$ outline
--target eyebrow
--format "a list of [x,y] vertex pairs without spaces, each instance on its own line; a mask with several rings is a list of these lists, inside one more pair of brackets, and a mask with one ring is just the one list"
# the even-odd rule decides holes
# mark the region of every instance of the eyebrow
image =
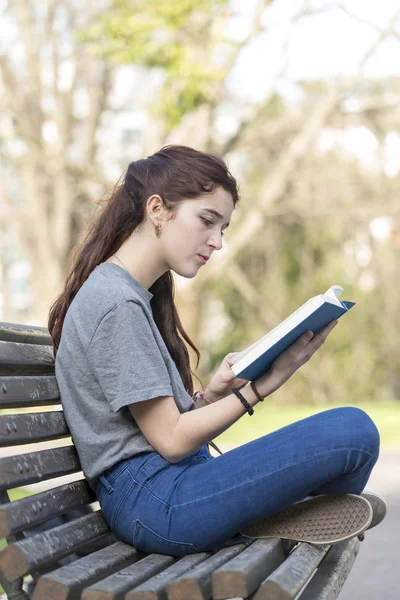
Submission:
[[[216,216],[221,219],[223,219],[223,217],[220,213],[213,209],[207,208],[206,209],[205,207],[201,209],[204,210],[215,215]],[[225,222],[225,227],[229,227],[230,223],[230,222],[226,223]]]

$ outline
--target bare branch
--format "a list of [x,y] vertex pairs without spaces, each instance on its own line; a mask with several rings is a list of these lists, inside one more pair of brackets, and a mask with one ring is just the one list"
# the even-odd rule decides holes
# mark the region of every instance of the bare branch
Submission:
[[24,46],[26,61],[27,82],[26,89],[26,96],[29,106],[29,113],[30,117],[29,122],[31,134],[32,138],[40,139],[43,120],[43,115],[40,100],[42,96],[40,66],[40,53],[39,36],[35,34],[35,22],[33,14],[33,8],[28,0],[17,0],[15,3],[17,19]]
[[269,302],[265,295],[261,296],[241,268],[235,263],[230,263],[225,273],[232,282],[239,293],[249,305],[256,309],[259,318],[264,325],[269,329],[276,325],[280,319],[273,309],[273,301]]
[[207,274],[210,279],[221,277],[237,254],[260,229],[263,225],[265,216],[272,206],[284,193],[288,183],[296,171],[299,159],[304,155],[325,122],[337,107],[340,100],[345,92],[353,88],[362,77],[362,69],[381,43],[390,33],[391,28],[400,13],[400,8],[392,18],[388,28],[382,32],[377,40],[367,51],[360,62],[357,74],[346,80],[341,88],[335,88],[330,91],[323,101],[319,103],[312,113],[303,129],[283,152],[279,158],[276,169],[272,171],[273,175],[260,192],[258,205],[248,213],[243,223],[234,236],[225,252],[218,257],[209,268]]

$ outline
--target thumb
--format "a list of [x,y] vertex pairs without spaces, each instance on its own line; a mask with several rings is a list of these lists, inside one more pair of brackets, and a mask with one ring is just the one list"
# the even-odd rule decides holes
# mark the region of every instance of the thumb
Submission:
[[229,359],[233,358],[237,353],[238,355],[238,352],[232,352],[228,354],[227,354],[225,358],[230,365]]

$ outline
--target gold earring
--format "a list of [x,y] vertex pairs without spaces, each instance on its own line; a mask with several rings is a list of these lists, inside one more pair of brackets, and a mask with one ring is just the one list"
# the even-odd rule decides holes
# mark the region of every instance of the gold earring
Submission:
[[160,238],[161,234],[161,226],[158,222],[155,226],[155,232],[157,237]]

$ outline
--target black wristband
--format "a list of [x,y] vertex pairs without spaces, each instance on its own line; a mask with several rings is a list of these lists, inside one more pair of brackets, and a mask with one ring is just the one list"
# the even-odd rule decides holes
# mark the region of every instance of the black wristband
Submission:
[[232,391],[237,397],[239,399],[246,409],[250,416],[253,415],[254,411],[254,410],[245,398],[240,392],[238,388],[234,388]]

